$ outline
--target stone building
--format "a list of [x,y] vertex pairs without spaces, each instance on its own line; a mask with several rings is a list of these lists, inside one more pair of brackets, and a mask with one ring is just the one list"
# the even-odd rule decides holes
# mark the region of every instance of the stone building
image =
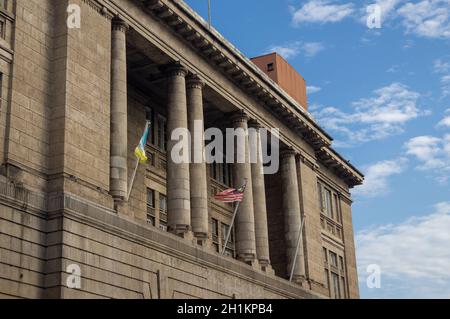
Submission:
[[[332,139],[318,125],[305,109],[180,0],[0,0],[0,159],[0,297],[47,298],[359,298],[349,189],[363,182],[362,174],[331,148]],[[190,128],[195,120],[203,120],[205,128],[280,128],[281,165],[276,175],[258,175],[263,163],[223,164],[176,164],[166,155],[174,146],[166,136],[176,127]],[[232,215],[232,206],[212,200],[213,195],[240,182],[248,178],[248,188],[236,220],[233,235],[224,255],[220,254]],[[139,167],[130,197],[126,200],[135,163],[134,149],[140,138],[147,118],[152,124],[147,150],[150,160]],[[70,272],[78,266],[82,285],[69,289]],[[67,23],[69,18],[80,13],[80,29]],[[304,228],[299,249],[295,258],[299,228],[304,218]],[[288,279],[295,259],[293,282]],[[203,146],[193,150],[201,154]]]

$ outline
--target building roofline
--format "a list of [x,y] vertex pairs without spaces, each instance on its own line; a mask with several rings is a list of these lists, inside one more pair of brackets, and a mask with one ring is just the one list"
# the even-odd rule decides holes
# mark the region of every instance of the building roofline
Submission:
[[[306,142],[312,145],[317,155],[325,149],[329,150],[327,154],[341,164],[334,167],[344,168],[344,174],[351,173],[355,179],[348,185],[352,186],[362,183],[363,176],[337,152],[331,149],[332,138],[315,120],[310,113],[306,110],[246,56],[215,29],[208,24],[205,20],[182,0],[138,0],[149,10],[176,31],[183,29],[181,36],[191,43],[199,50],[202,55],[206,55],[227,74],[245,91],[250,91],[257,99],[261,100],[282,117],[291,119],[287,124],[304,137]],[[185,17],[178,15],[175,11],[181,12]],[[227,57],[224,53],[232,55]]]

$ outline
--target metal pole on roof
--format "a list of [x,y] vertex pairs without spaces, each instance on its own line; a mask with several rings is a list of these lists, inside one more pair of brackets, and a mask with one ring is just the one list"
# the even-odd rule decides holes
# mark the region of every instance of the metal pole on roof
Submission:
[[209,29],[211,29],[212,23],[211,5],[211,0],[208,0],[208,17]]

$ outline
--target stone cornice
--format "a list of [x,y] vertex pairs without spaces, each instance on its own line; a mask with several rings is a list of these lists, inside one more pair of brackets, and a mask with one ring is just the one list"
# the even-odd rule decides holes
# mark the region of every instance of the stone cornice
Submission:
[[328,168],[341,178],[351,187],[357,186],[362,184],[364,180],[363,174],[356,169],[350,162],[344,159],[337,153],[333,149],[324,147],[318,151],[317,154],[318,159]]

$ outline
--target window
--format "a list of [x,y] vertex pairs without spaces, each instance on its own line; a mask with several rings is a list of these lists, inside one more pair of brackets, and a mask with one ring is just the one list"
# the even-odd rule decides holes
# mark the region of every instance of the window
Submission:
[[327,269],[325,269],[324,272],[324,280],[325,288],[329,288],[329,274]]
[[331,298],[335,299],[340,298],[346,298],[346,279],[345,275],[343,271],[345,266],[344,263],[344,259],[341,255],[331,251],[323,247],[324,257],[325,262],[324,277],[324,286],[329,289],[329,293]]
[[167,148],[167,141],[166,143],[167,136],[166,132],[167,128],[167,121],[165,117],[149,107],[147,107],[147,118],[151,121],[149,138],[148,143],[154,146],[160,150],[165,152]]
[[322,209],[328,217],[333,218],[332,204],[331,200],[332,196],[331,195],[331,191],[325,188],[324,189],[324,197],[323,201],[324,205]]
[[343,277],[341,277],[340,292],[341,290],[341,298],[346,298],[345,280],[345,278]]
[[160,215],[159,219],[160,227],[161,229],[167,231],[167,197],[161,194],[159,196],[159,205]]
[[218,228],[219,223],[218,220],[217,220],[213,218],[211,221],[211,226],[212,238],[213,244],[217,252],[219,252],[219,226]]
[[155,226],[156,219],[155,212],[155,191],[150,189],[147,189],[147,223],[152,224],[150,225]]
[[324,257],[324,261],[327,265],[328,263],[328,253],[326,248],[323,248]]
[[[232,257],[234,257],[234,239],[233,232],[231,232],[229,240],[227,244],[227,247],[225,251],[225,255]],[[230,228],[230,226],[225,224],[221,223],[221,231],[222,243],[222,247],[224,247],[226,238]]]
[[345,269],[344,264],[344,260],[342,256],[339,256],[339,264],[340,270],[344,270]]
[[217,163],[215,162],[210,164],[210,177],[214,180],[226,186],[231,186],[232,184],[232,172],[230,164],[226,163]]
[[339,299],[340,298],[339,277],[338,275],[332,272],[331,275],[332,281],[331,294],[331,298],[335,299]]
[[337,221],[340,222],[339,210],[338,203],[339,203],[338,199],[338,195],[329,188],[325,186],[320,182],[317,183],[318,192],[319,204],[321,212],[328,217]]
[[330,264],[335,267],[338,267],[337,254],[333,252],[330,251]]
[[340,214],[339,199],[338,195],[336,194],[334,194],[334,209],[336,220],[339,222],[341,222]]
[[156,146],[160,149],[164,151],[166,151],[167,147],[166,142],[166,136],[167,122],[166,118],[160,115],[158,115],[157,125],[158,133],[158,139],[157,144]]
[[274,71],[274,63],[271,63],[267,64],[267,71],[269,72]]

